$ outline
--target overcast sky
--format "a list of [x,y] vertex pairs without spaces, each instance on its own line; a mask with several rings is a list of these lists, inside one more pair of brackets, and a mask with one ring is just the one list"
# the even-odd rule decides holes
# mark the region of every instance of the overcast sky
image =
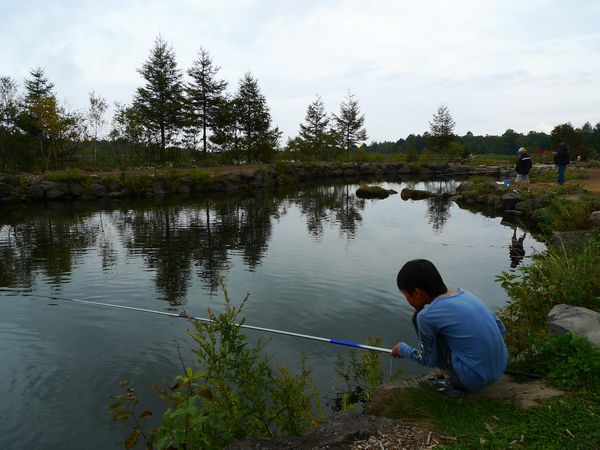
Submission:
[[585,121],[600,122],[600,1],[477,0],[453,1],[263,0],[101,0],[0,0],[0,75],[9,75],[21,83],[32,67],[41,66],[55,84],[58,97],[77,109],[86,107],[90,90],[112,101],[130,102],[136,88],[144,83],[136,70],[147,59],[156,35],[160,33],[174,48],[180,68],[187,69],[203,46],[221,68],[220,76],[229,82],[229,90],[234,92],[243,73],[249,70],[257,79],[271,109],[273,120],[287,136],[296,135],[309,103],[319,94],[330,111],[336,111],[348,90],[355,94],[364,113],[369,141],[393,140],[427,130],[433,113],[442,102],[447,105],[456,122],[456,133],[501,134],[507,129],[549,131],[557,124],[567,122],[580,127]]

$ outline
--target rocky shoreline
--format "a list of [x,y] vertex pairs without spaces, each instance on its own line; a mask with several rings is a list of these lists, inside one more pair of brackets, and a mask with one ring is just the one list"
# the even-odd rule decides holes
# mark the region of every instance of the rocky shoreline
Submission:
[[259,189],[293,184],[299,182],[333,179],[362,180],[384,179],[389,181],[409,176],[424,176],[428,177],[481,175],[501,177],[511,174],[513,170],[498,166],[470,166],[458,164],[434,165],[414,165],[403,163],[341,163],[339,164],[278,164],[246,169],[242,167],[237,170],[225,170],[221,168],[191,169],[173,169],[159,170],[153,169],[135,170],[106,175],[60,172],[43,175],[0,175],[0,205],[53,201],[112,199],[219,192],[232,192]]

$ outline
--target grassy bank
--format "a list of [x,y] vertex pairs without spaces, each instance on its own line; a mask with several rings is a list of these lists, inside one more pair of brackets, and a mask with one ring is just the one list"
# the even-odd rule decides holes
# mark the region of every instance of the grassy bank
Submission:
[[565,395],[526,410],[520,408],[511,400],[496,400],[466,397],[452,398],[423,387],[407,388],[378,397],[368,408],[368,413],[420,423],[450,437],[440,448],[494,448],[587,449],[600,448],[600,349],[581,336],[573,334],[554,336],[547,334],[546,316],[554,305],[564,303],[600,311],[600,233],[594,238],[589,240],[581,251],[571,252],[561,249],[551,249],[546,255],[536,258],[530,266],[523,268],[520,274],[504,273],[497,278],[512,299],[501,315],[507,329],[506,340],[511,355],[510,368],[540,375],[548,385],[565,390]]

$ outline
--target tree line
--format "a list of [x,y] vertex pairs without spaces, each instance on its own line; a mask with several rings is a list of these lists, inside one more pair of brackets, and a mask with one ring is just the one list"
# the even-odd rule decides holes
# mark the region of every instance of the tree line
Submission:
[[430,123],[430,130],[420,134],[412,134],[394,141],[373,142],[364,147],[365,153],[382,154],[391,154],[402,153],[410,160],[415,160],[430,153],[437,154],[443,158],[464,158],[471,154],[487,154],[514,155],[517,149],[521,147],[527,148],[530,153],[542,153],[554,150],[558,147],[558,142],[562,140],[567,143],[573,156],[579,157],[584,160],[596,157],[600,154],[600,121],[594,127],[589,121],[579,128],[574,127],[571,123],[556,125],[550,133],[531,131],[525,134],[508,129],[501,135],[476,135],[469,131],[465,135],[461,136],[454,134],[454,122],[446,106],[441,105]]
[[[33,69],[24,84],[24,93],[19,93],[17,81],[9,77],[0,77],[0,171],[61,168],[85,161],[98,165],[108,160],[110,165],[128,166],[157,162],[197,162],[210,154],[219,154],[223,162],[246,163],[272,162],[277,152],[282,150],[280,142],[282,133],[272,123],[270,109],[255,77],[249,71],[242,76],[235,92],[227,92],[228,83],[218,77],[219,69],[206,50],[201,48],[191,67],[184,72],[178,67],[174,50],[162,37],[157,36],[148,58],[138,70],[145,84],[138,88],[129,104],[116,103],[109,133],[105,133],[108,101],[93,91],[89,96],[89,107],[84,111],[72,111],[58,101],[54,86],[41,67]],[[286,146],[292,153],[307,152],[323,158],[350,151],[367,138],[363,125],[364,118],[352,93],[348,93],[347,101],[342,102],[339,114],[334,114],[330,124],[320,97],[308,107],[306,123],[301,125],[300,135]]]
[[477,136],[470,132],[460,137],[454,133],[455,123],[446,105],[441,105],[433,117],[428,131],[392,141],[366,143],[365,117],[354,94],[349,91],[336,113],[328,113],[322,98],[318,96],[309,105],[297,136],[290,138],[282,147],[280,130],[273,124],[269,106],[256,78],[249,71],[242,76],[235,91],[229,92],[227,82],[219,77],[219,68],[205,49],[201,48],[191,67],[184,71],[178,67],[175,52],[162,36],[158,36],[146,60],[138,70],[144,81],[128,104],[115,103],[111,126],[107,129],[108,100],[93,92],[89,93],[89,106],[84,110],[72,110],[58,100],[54,87],[42,68],[33,69],[24,83],[24,92],[20,92],[18,83],[10,77],[0,76],[0,172],[46,170],[76,166],[109,167],[129,167],[157,163],[190,164],[206,162],[211,158],[220,163],[269,163],[278,158],[290,160],[337,160],[367,153],[400,154],[407,160],[425,159],[433,155],[444,160],[463,158],[472,153],[514,154],[515,149],[522,146],[535,150],[552,148],[560,138],[569,144],[574,154],[586,158],[600,150],[600,123],[593,126],[588,122],[578,129],[567,123],[559,125],[549,134],[532,131],[524,135],[509,129],[501,136]]

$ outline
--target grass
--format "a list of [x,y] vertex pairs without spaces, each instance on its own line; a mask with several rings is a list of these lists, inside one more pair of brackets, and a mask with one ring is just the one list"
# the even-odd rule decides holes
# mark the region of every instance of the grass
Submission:
[[[531,182],[541,183],[542,182],[550,182],[555,183],[558,176],[556,170],[546,171],[539,174],[531,174],[530,178]],[[581,180],[590,178],[589,174],[586,170],[582,169],[575,169],[569,168],[565,176],[569,180]]]
[[71,168],[63,171],[59,171],[48,173],[45,178],[50,181],[59,182],[63,182],[69,184],[74,184],[87,185],[91,182],[91,177],[87,174],[83,173],[80,169],[75,168]]
[[490,400],[466,398],[451,398],[427,388],[419,387],[395,392],[379,399],[377,404],[371,405],[367,412],[372,412],[392,418],[433,424],[438,433],[457,439],[438,448],[454,449],[469,448],[589,449],[600,446],[600,428],[598,424],[600,417],[600,403],[595,399],[583,394],[573,393],[527,410],[521,409],[510,400]]

